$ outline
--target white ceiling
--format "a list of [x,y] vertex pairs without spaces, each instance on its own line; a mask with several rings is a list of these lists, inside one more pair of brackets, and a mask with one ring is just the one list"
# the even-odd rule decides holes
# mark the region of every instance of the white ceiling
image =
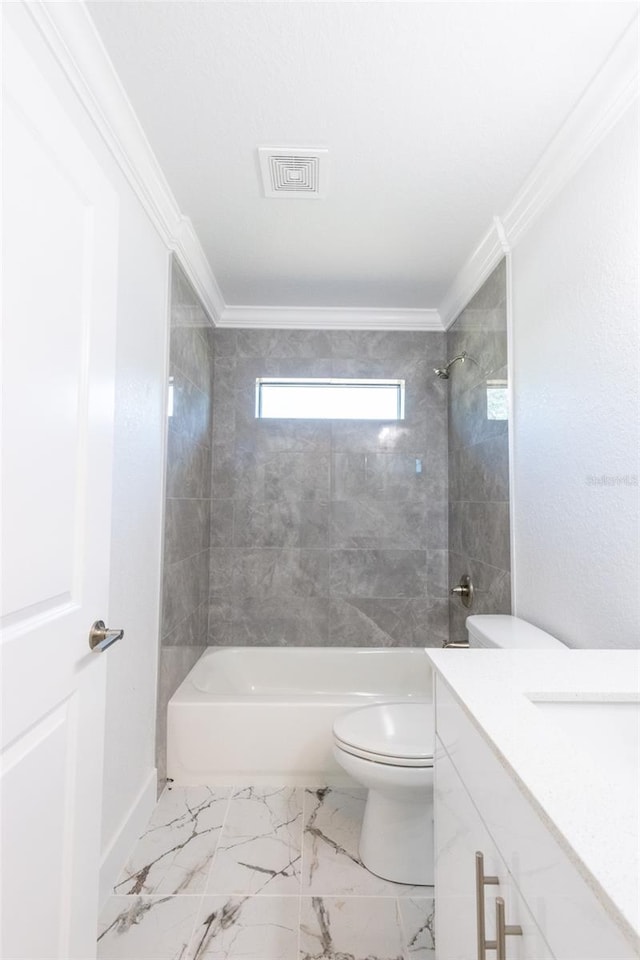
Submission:
[[[183,0],[101,0],[87,4],[129,97],[183,212],[192,220],[227,304],[261,306],[431,308],[438,305],[455,275],[495,216],[504,210],[638,9],[632,2],[338,2],[187,2]],[[261,194],[257,146],[328,147],[331,179],[325,200],[265,199]]]

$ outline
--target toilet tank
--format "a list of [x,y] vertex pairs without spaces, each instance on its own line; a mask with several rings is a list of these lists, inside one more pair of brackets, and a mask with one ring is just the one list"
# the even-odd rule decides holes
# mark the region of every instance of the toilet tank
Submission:
[[470,648],[536,649],[569,649],[563,643],[539,628],[519,618],[509,615],[475,615],[467,618],[466,623]]

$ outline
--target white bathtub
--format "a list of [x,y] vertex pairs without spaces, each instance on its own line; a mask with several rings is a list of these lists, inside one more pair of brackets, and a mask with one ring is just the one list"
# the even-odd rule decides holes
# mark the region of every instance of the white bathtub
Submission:
[[167,775],[180,784],[265,783],[319,785],[345,783],[347,778],[332,756],[332,723],[337,716],[360,705],[387,700],[432,700],[432,677],[430,664],[423,649],[331,648],[212,648],[204,653],[168,703]]

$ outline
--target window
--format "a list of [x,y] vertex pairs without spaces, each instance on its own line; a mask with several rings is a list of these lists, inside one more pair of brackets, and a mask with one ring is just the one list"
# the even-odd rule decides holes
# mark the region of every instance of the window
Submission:
[[312,378],[257,378],[256,383],[256,417],[263,419],[285,418],[294,419],[400,420],[404,418],[404,380]]
[[492,420],[508,420],[508,384],[506,380],[486,380],[487,407],[487,419]]

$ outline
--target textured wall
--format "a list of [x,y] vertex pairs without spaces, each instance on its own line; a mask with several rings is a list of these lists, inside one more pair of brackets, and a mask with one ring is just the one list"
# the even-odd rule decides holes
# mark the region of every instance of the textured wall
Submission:
[[[210,644],[373,645],[439,645],[447,634],[446,386],[433,377],[432,367],[443,362],[445,334],[423,333],[221,330],[214,331],[215,351],[209,640]],[[407,378],[406,420],[399,425],[337,421],[259,421],[254,418],[256,376],[319,376]],[[415,474],[415,458],[423,459],[423,475]]]
[[450,371],[448,431],[449,436],[449,577],[451,585],[457,584],[462,574],[470,574],[476,592],[472,609],[466,609],[456,597],[450,600],[450,635],[453,640],[466,640],[465,619],[471,613],[511,613],[508,420],[489,419],[487,415],[487,380],[507,380],[506,270],[503,259],[447,332],[448,357],[452,358],[465,351],[477,361],[477,365],[468,361],[455,363]]
[[638,488],[639,453],[638,182],[638,106],[632,107],[518,244],[513,252],[515,416],[514,473],[516,607],[518,614],[548,630],[573,647],[634,647],[639,645],[640,604],[638,534],[640,524]]
[[166,745],[166,709],[168,700],[203,651],[207,641],[211,456],[213,329],[195,293],[175,262],[172,271],[170,353],[170,375],[173,379],[173,414],[168,420],[162,609],[157,722],[157,757],[159,776],[164,777]]
[[164,446],[164,407],[168,303],[169,253],[133,196],[122,188],[120,231],[112,519],[109,612],[110,625],[125,628],[125,638],[110,649],[107,660],[107,685],[102,844],[106,861],[101,872],[101,898],[112,892],[115,876],[136,834],[149,813],[140,796],[153,795],[156,763],[154,758],[156,693],[161,577]]

